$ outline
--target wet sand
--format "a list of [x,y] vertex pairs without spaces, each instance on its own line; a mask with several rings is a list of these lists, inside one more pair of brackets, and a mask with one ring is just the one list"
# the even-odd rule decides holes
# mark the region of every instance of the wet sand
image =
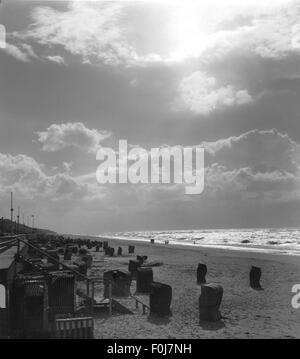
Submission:
[[[173,290],[172,305],[171,303],[172,316],[165,318],[153,318],[142,314],[142,309],[134,310],[134,315],[114,313],[111,317],[105,314],[98,314],[95,320],[95,338],[180,338],[184,339],[219,338],[300,338],[300,309],[294,309],[291,305],[292,294],[291,289],[293,285],[300,282],[300,257],[211,248],[192,247],[179,245],[152,244],[144,242],[117,240],[109,240],[109,245],[114,247],[123,246],[123,257],[106,258],[102,252],[93,252],[94,258],[94,264],[91,273],[93,277],[101,277],[105,270],[114,269],[127,270],[129,259],[138,255],[147,255],[149,261],[156,261],[163,262],[162,266],[153,268],[154,280],[171,285]],[[196,270],[199,262],[206,264],[208,269],[206,281],[221,284],[224,290],[221,307],[222,321],[215,323],[199,323],[198,299],[201,292],[200,286],[196,282]],[[260,291],[253,290],[249,286],[249,271],[252,265],[261,267],[262,273],[261,283],[264,290]],[[127,248],[129,244],[135,245],[135,255],[128,255]],[[123,301],[130,309],[135,308],[133,299]],[[146,304],[149,298],[143,295],[142,299]],[[135,285],[132,285],[131,292],[135,293]]]

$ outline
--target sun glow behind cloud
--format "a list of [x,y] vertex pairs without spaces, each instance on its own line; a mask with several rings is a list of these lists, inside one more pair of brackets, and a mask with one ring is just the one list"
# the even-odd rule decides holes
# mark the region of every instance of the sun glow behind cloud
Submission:
[[[62,46],[73,54],[82,56],[85,63],[90,63],[93,59],[116,64],[122,63],[133,65],[161,62],[180,62],[190,58],[200,57],[208,49],[220,48],[219,44],[239,42],[241,37],[247,38],[251,29],[255,27],[255,22],[262,17],[267,18],[277,13],[279,8],[295,1],[289,0],[268,0],[261,3],[257,0],[245,0],[241,2],[236,0],[213,0],[209,2],[192,0],[184,1],[170,0],[150,1],[142,0],[128,1],[88,0],[60,1],[67,4],[66,10],[57,9],[54,2],[53,9],[48,2],[35,0],[32,15],[33,23],[29,29],[23,33],[13,35],[18,39],[25,40],[33,40],[50,47],[57,45]],[[251,37],[262,37],[261,30],[259,35],[254,29],[255,34],[250,33]],[[231,38],[240,32],[240,38]],[[50,53],[51,57],[59,55]]]
[[185,58],[197,56],[200,50],[205,47],[209,38],[208,33],[208,26],[203,13],[199,18],[199,8],[196,13],[194,6],[189,6],[185,5],[178,5],[173,9],[170,24],[167,28],[170,40],[174,47],[170,53],[170,60],[179,61]]
[[[265,1],[264,3],[254,0],[239,1],[231,0],[214,0],[209,2],[189,0],[184,2],[163,0],[158,2],[168,4],[167,9],[169,12],[169,21],[165,29],[168,35],[170,48],[168,61],[180,61],[198,56],[215,41],[218,37],[231,30],[231,29],[221,27],[228,22],[232,21],[233,29],[235,20],[239,18],[244,18],[262,14],[266,15],[270,12],[274,12],[279,7],[293,2],[289,0]],[[238,28],[238,23],[235,27]]]

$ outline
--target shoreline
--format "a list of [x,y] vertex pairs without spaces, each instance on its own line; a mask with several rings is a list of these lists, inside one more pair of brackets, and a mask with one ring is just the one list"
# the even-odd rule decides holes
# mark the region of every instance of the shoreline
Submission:
[[152,245],[149,239],[134,238],[107,236],[98,235],[100,236],[88,236],[100,240],[117,241],[137,243],[144,244],[148,244],[151,246],[160,246],[172,248],[195,250],[199,250],[203,249],[210,250],[219,250],[239,253],[240,252],[244,253],[255,254],[283,256],[294,257],[298,258],[300,255],[300,250],[287,248],[285,249],[273,248],[269,246],[256,246],[258,245],[248,246],[236,244],[226,244],[222,245],[216,244],[185,243],[176,241],[171,241],[166,245],[163,240],[159,242],[155,241]]
[[186,243],[174,244],[176,243],[171,244],[157,243],[151,244],[149,240],[115,237],[91,235],[81,235],[77,234],[75,235],[66,235],[72,237],[84,237],[100,241],[109,241],[110,245],[121,246],[125,246],[132,245],[156,249],[180,251],[187,251],[193,253],[199,252],[205,255],[231,257],[237,258],[271,260],[278,261],[284,263],[293,263],[300,266],[299,254],[289,253],[283,253],[278,250],[268,251],[264,249],[250,251],[248,247],[240,247],[236,249],[229,246],[211,245],[187,245]]

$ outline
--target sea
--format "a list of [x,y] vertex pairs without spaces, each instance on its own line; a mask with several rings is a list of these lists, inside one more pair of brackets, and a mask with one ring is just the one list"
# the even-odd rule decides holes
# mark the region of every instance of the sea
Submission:
[[122,232],[113,232],[100,234],[99,237],[103,237],[127,240],[133,240],[150,242],[152,240],[156,243],[167,245],[182,245],[221,248],[227,248],[233,250],[241,250],[265,252],[292,255],[300,255],[300,228],[270,228],[266,229],[210,229],[186,230],[144,231]]

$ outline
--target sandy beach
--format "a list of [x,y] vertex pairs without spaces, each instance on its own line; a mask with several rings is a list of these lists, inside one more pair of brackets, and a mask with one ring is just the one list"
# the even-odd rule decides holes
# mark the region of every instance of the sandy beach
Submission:
[[[164,264],[153,268],[154,280],[171,285],[173,290],[173,294],[171,307],[172,316],[164,318],[150,318],[148,314],[142,315],[142,308],[136,309],[132,299],[122,300],[135,314],[120,314],[114,313],[111,317],[105,314],[99,314],[95,320],[95,337],[120,339],[125,338],[167,338],[190,339],[213,338],[300,338],[300,309],[296,310],[291,305],[292,294],[291,289],[293,285],[300,282],[300,258],[296,256],[281,255],[211,248],[191,247],[180,245],[151,244],[144,242],[117,240],[109,240],[109,245],[114,247],[123,246],[123,257],[107,257],[101,252],[92,252],[94,259],[94,263],[90,273],[94,277],[101,277],[105,270],[116,269],[127,270],[129,259],[138,255],[147,255],[149,261],[158,261]],[[208,283],[212,282],[222,285],[224,292],[221,307],[222,321],[217,323],[199,323],[198,299],[201,292],[200,286],[196,282],[196,269],[199,262],[206,264],[208,269],[206,278]],[[252,265],[261,267],[262,271],[261,283],[264,290],[260,291],[253,290],[249,286],[249,271]],[[127,248],[129,244],[135,245],[135,255],[128,255]],[[139,296],[144,302],[148,304],[148,296]],[[135,294],[135,280],[131,288],[131,293]]]

